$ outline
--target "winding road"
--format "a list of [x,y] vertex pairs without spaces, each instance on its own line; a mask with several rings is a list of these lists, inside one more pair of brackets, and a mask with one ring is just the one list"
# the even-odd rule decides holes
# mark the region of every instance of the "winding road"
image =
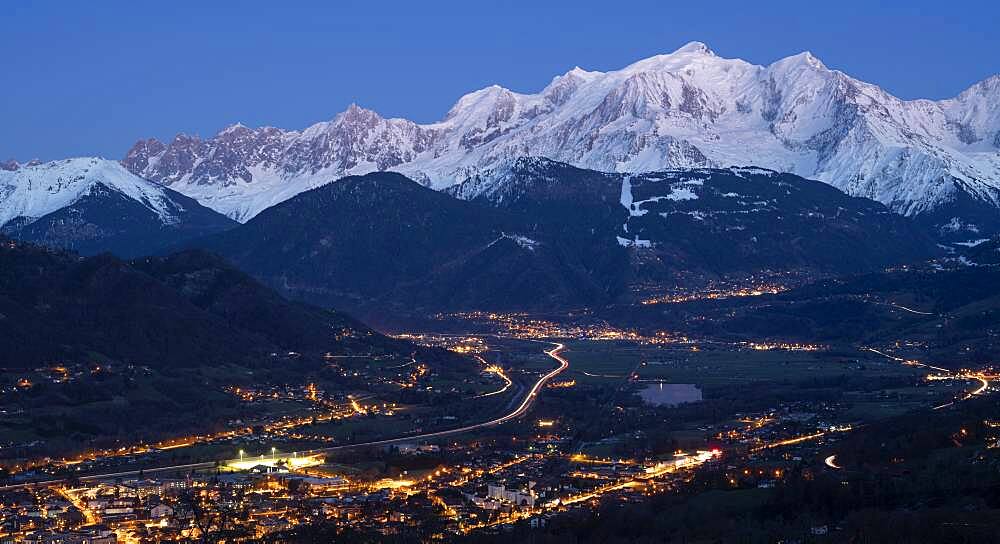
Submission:
[[329,447],[297,453],[302,454],[326,453],[354,448],[389,445],[417,441],[463,433],[478,429],[501,425],[506,422],[520,417],[528,411],[537,398],[540,391],[547,382],[567,369],[569,365],[569,361],[559,354],[566,348],[562,343],[554,343],[554,348],[544,351],[548,356],[556,360],[560,364],[556,368],[545,374],[538,379],[523,400],[514,411],[492,420],[447,430],[369,442]]
[[[374,441],[336,446],[311,450],[284,453],[284,456],[303,456],[340,451],[357,448],[383,446],[424,440],[460,434],[479,429],[497,426],[520,417],[529,411],[547,382],[564,371],[569,367],[569,361],[559,354],[566,348],[563,343],[547,342],[553,344],[553,348],[544,352],[559,364],[556,368],[541,376],[530,389],[522,401],[513,411],[495,419],[451,429]],[[135,476],[141,473],[149,474],[185,470],[183,471],[215,468],[217,460],[204,462],[93,475],[79,477],[79,481],[90,481]],[[64,482],[66,479],[54,479],[42,481],[30,482],[6,486],[0,486],[0,490],[9,490],[39,485],[46,485]],[[229,461],[219,461],[221,465]]]

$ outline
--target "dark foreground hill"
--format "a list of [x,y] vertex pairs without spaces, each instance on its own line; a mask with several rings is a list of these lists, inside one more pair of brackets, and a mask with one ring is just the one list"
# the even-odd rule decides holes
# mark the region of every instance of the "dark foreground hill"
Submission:
[[267,360],[274,353],[410,352],[415,346],[379,335],[345,314],[288,301],[213,255],[197,251],[129,262],[107,255],[82,258],[76,255],[4,239],[0,251],[0,346],[0,367],[29,368],[56,362],[124,362],[159,367],[196,367],[226,364],[255,365]]

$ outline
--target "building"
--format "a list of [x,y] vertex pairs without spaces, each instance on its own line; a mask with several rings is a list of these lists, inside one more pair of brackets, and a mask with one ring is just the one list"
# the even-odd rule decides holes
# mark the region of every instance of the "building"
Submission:
[[167,505],[162,503],[157,505],[150,509],[150,519],[160,519],[169,517],[173,515],[174,509]]
[[115,534],[109,530],[102,530],[99,526],[94,528],[76,531],[66,532],[37,532],[26,535],[22,542],[24,544],[117,544],[117,538]]
[[536,498],[534,492],[529,490],[509,490],[503,485],[496,485],[490,484],[487,488],[487,497],[519,506],[534,507]]

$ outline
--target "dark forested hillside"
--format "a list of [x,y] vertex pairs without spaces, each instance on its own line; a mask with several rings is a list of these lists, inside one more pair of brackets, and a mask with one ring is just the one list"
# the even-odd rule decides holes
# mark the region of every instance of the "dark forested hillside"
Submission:
[[761,169],[697,169],[635,175],[600,173],[542,159],[518,159],[505,169],[473,178],[449,191],[455,197],[426,188],[398,174],[385,172],[346,178],[304,193],[268,209],[241,227],[196,241],[192,244],[224,255],[247,272],[291,296],[367,314],[478,309],[514,310],[590,306],[632,301],[636,284],[675,283],[681,274],[747,274],[764,269],[861,272],[932,256],[937,251],[929,238],[907,220],[872,201],[850,197],[825,184]]
[[256,364],[267,359],[271,353],[286,351],[322,353],[379,350],[409,352],[414,346],[379,335],[353,319],[335,312],[288,301],[218,258],[198,251],[158,258],[147,258],[132,263],[107,255],[83,258],[73,254],[7,240],[0,246],[0,324],[0,366],[25,368],[53,362],[117,361],[160,367],[191,367],[222,364]]

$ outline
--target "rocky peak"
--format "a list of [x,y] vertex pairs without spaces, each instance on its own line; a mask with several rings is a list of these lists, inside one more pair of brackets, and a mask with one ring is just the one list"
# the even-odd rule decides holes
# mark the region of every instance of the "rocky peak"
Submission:
[[236,123],[225,128],[219,132],[215,137],[219,139],[235,140],[254,135],[255,131],[247,127],[241,123]]
[[347,109],[336,117],[335,122],[345,125],[371,125],[384,119],[379,114],[372,110],[361,107],[355,103],[351,103]]
[[121,164],[133,172],[139,172],[144,170],[148,167],[150,157],[155,156],[163,152],[167,146],[155,138],[144,139],[137,141],[127,153]]

